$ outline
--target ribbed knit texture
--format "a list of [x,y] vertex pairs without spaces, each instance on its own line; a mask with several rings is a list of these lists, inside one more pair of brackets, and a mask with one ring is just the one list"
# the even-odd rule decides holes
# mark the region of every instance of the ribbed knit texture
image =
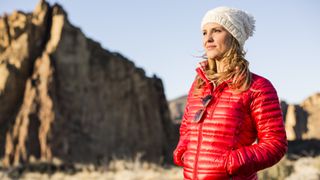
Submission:
[[239,43],[243,48],[245,41],[250,37],[248,36],[252,36],[255,29],[255,21],[253,16],[244,11],[238,9],[225,7],[219,7],[208,11],[203,18],[201,24],[201,29],[203,29],[203,26],[208,23],[217,23],[221,25],[237,39]]

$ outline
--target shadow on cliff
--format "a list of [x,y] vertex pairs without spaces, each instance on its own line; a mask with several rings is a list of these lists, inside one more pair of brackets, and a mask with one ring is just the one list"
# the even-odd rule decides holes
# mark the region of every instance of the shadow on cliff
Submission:
[[315,139],[311,139],[309,140],[302,140],[288,141],[288,150],[287,155],[289,159],[297,159],[301,157],[312,157],[319,156],[320,154],[320,140]]
[[[57,158],[65,162],[104,165],[115,159],[134,159],[139,155],[143,161],[161,163],[172,163],[172,150],[177,142],[177,129],[171,120],[162,82],[157,76],[147,77],[143,69],[136,67],[134,63],[122,55],[102,48],[100,44],[85,36],[80,28],[73,26],[67,18],[67,14],[61,6],[57,4],[51,6],[45,1],[41,0],[32,13],[17,12],[0,19],[0,39],[0,74],[3,75],[0,88],[0,123],[5,125],[0,127],[0,156],[3,166],[17,165],[21,163],[27,163],[34,159],[51,162],[53,158]],[[15,75],[21,79],[11,78]]]

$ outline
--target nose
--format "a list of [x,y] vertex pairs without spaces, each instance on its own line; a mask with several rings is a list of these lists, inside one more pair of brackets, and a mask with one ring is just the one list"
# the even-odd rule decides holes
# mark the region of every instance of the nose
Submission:
[[214,40],[212,34],[207,34],[205,38],[205,42],[213,42]]

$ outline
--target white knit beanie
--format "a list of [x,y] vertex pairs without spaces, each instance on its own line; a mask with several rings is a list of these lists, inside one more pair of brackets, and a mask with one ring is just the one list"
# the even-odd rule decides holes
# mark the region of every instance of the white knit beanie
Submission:
[[201,24],[201,29],[203,29],[203,26],[208,23],[217,23],[221,25],[237,39],[242,48],[244,44],[248,37],[253,35],[253,31],[255,30],[255,21],[253,16],[244,11],[238,9],[225,7],[219,7],[208,11],[203,18]]

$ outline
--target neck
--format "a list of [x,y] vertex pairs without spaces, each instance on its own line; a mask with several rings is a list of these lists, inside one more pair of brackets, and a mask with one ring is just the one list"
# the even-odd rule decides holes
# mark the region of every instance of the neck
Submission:
[[211,70],[213,70],[216,65],[217,74],[218,73],[223,72],[224,70],[224,65],[221,61],[212,59],[208,59],[208,63],[210,71]]

